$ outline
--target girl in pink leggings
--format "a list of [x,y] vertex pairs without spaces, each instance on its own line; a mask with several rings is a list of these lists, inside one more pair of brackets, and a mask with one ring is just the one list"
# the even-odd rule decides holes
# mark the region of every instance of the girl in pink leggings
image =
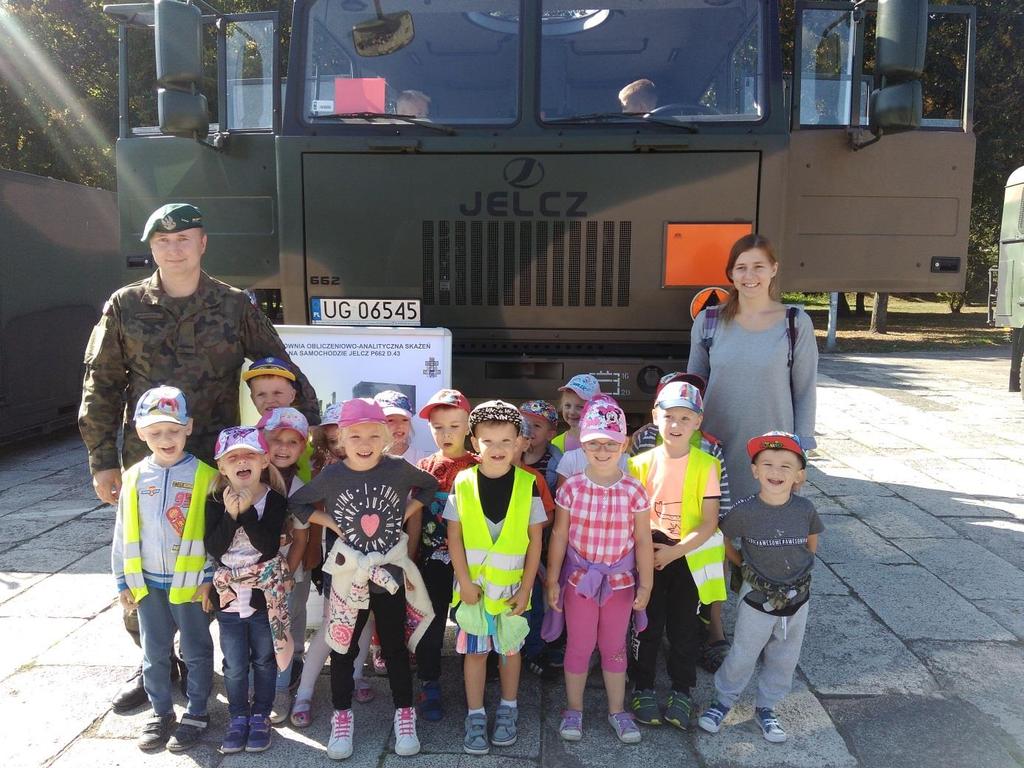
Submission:
[[586,408],[580,420],[580,440],[588,463],[583,473],[569,478],[557,491],[556,517],[550,540],[547,573],[547,599],[552,610],[545,615],[544,639],[560,634],[562,621],[568,631],[564,665],[568,704],[561,717],[560,736],[574,742],[582,738],[582,706],[590,656],[598,646],[608,700],[608,721],[622,743],[638,743],[642,737],[630,713],[625,712],[626,636],[631,613],[642,629],[653,578],[653,552],[650,525],[650,502],[643,485],[619,469],[618,462],[627,441],[625,415],[611,397],[595,398]]

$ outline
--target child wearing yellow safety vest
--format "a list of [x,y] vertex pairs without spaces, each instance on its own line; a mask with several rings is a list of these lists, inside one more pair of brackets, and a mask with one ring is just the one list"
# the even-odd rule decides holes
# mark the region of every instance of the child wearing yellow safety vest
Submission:
[[[629,676],[635,686],[631,706],[636,720],[652,726],[667,722],[686,731],[694,711],[690,692],[696,681],[696,662],[700,653],[701,625],[698,613],[700,606],[727,599],[724,575],[724,542],[718,527],[720,461],[691,445],[691,438],[702,422],[703,402],[698,389],[689,382],[670,382],[658,394],[652,414],[662,439],[662,444],[629,460],[629,472],[643,483],[652,501],[651,521],[655,571],[652,594],[647,607],[648,627],[631,638]],[[654,689],[657,662],[663,634],[668,637],[668,671],[672,686],[664,713],[660,710]]]
[[[211,609],[209,597],[213,572],[208,565],[204,544],[206,491],[217,472],[184,450],[193,426],[182,391],[165,386],[147,390],[139,400],[134,414],[138,437],[146,443],[152,454],[124,472],[112,544],[111,564],[123,608],[138,611],[144,657],[143,680],[153,710],[136,744],[146,752],[164,747],[179,753],[197,742],[208,725],[207,706],[213,675],[213,645],[205,612]],[[188,670],[186,713],[177,724],[171,696],[171,656],[175,633],[180,632],[180,651]]]
[[[488,754],[490,745],[511,746],[518,738],[517,692],[522,662],[520,651],[530,629],[523,614],[527,610],[541,555],[541,530],[547,519],[535,476],[512,464],[522,429],[522,416],[514,405],[499,400],[484,402],[471,411],[469,422],[473,445],[481,464],[461,471],[456,478],[444,512],[448,531],[448,546],[456,579],[452,602],[459,627],[456,649],[465,655],[464,675],[468,712],[465,722],[464,751],[476,755]],[[488,740],[484,695],[487,654],[492,650],[500,654],[501,701],[496,711],[494,728]]]

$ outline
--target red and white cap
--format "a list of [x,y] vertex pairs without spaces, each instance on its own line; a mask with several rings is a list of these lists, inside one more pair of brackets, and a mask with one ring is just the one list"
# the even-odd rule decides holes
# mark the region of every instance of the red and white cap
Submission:
[[806,457],[798,435],[782,431],[771,431],[749,440],[747,444],[747,451],[752,463],[763,450],[784,450],[792,452],[798,456],[802,466],[806,468]]
[[442,389],[435,393],[425,405],[419,411],[419,418],[428,419],[432,410],[441,406],[458,408],[470,413],[472,409],[468,400],[460,391],[452,389]]

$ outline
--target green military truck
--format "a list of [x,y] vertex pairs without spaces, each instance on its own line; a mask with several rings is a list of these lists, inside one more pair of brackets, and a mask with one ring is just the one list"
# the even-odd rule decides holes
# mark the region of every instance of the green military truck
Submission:
[[1021,365],[1024,354],[1024,166],[1012,172],[1006,184],[1001,225],[998,262],[998,278],[994,298],[994,304],[990,303],[990,316],[994,325],[1011,329],[1012,339],[1009,391],[1021,391]]
[[[205,2],[158,1],[107,6],[122,35],[121,131],[116,150],[122,251],[129,265],[149,266],[139,234],[149,210],[180,198],[200,205],[211,228],[210,271],[248,289],[284,324],[441,325],[454,332],[454,384],[471,396],[548,397],[573,373],[591,372],[632,411],[645,410],[661,373],[685,365],[692,316],[722,298],[728,248],[740,235],[756,230],[776,242],[787,291],[957,291],[964,283],[975,143],[972,131],[974,9],[928,5],[918,0],[884,0],[879,3],[797,2],[791,30],[776,0],[615,0],[595,9],[556,0],[295,0],[290,28],[281,31],[276,13],[224,15]],[[156,80],[133,92],[126,63],[155,44]],[[289,41],[286,78],[278,69],[282,33]],[[143,126],[146,109],[158,114],[159,128]],[[784,49],[791,49],[792,71],[784,71]],[[203,72],[203,51],[217,72]]]

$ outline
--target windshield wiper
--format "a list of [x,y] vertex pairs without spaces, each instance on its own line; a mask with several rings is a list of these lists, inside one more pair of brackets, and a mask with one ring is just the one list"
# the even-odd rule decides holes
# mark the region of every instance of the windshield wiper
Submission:
[[311,114],[311,118],[361,119],[369,122],[390,121],[426,127],[448,135],[455,135],[456,131],[451,127],[443,124],[435,123],[427,119],[408,115],[373,112],[349,112],[345,113]]
[[663,118],[649,113],[633,112],[600,112],[574,115],[566,117],[548,119],[543,122],[550,124],[578,124],[623,121],[636,122],[639,118],[642,122],[680,129],[690,133],[698,133],[699,129],[694,124]]

